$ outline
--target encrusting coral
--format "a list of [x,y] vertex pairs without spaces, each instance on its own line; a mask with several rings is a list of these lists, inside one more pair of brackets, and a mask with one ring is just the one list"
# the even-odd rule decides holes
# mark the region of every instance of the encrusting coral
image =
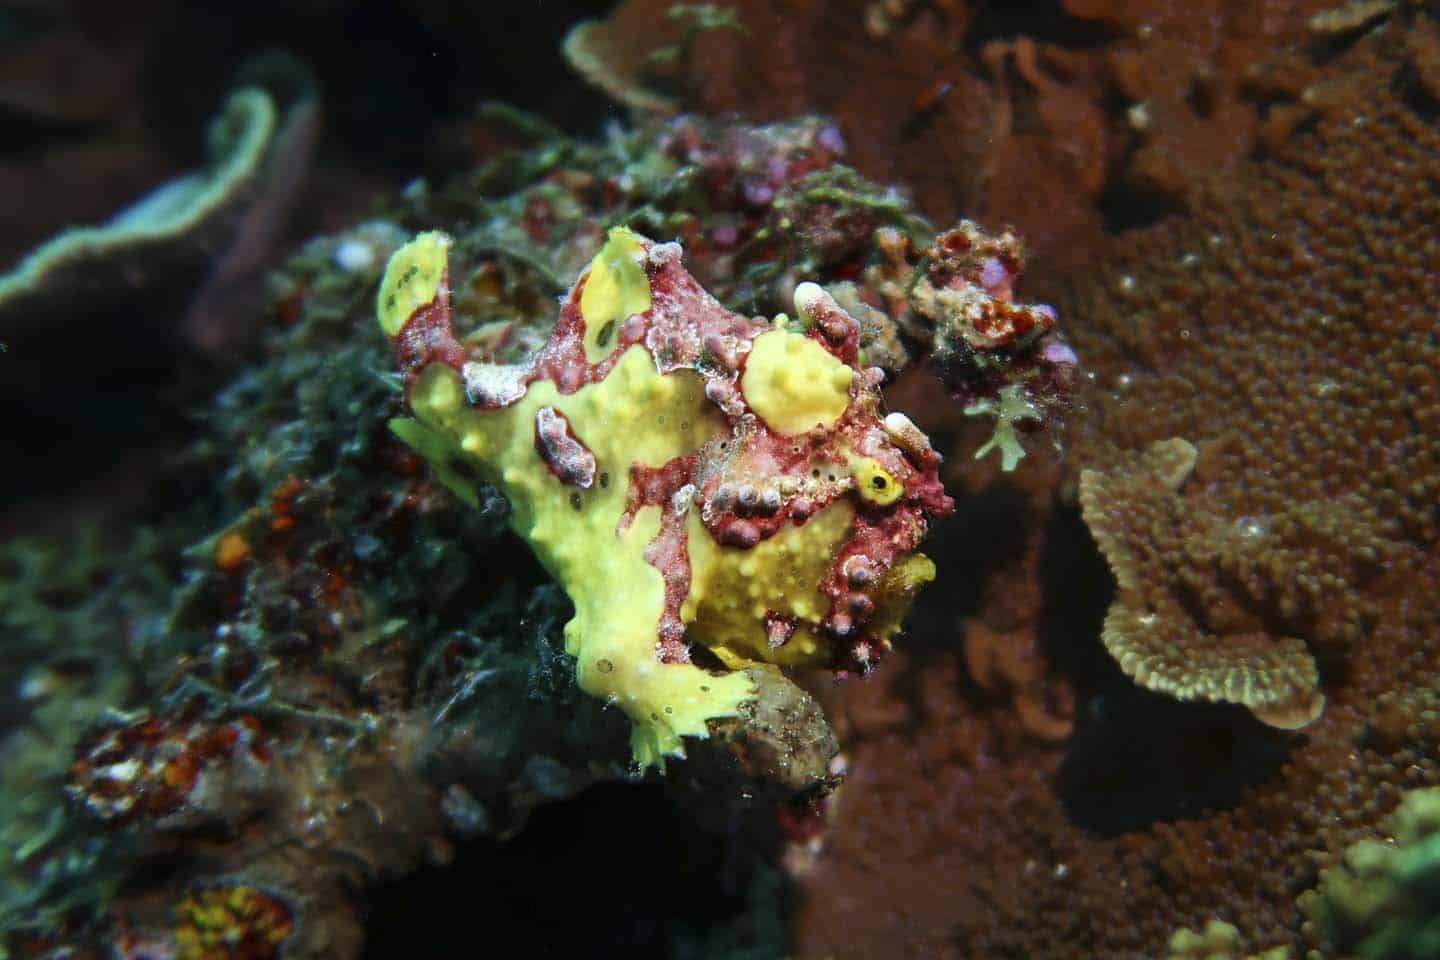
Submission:
[[232,92],[209,131],[210,162],[208,167],[166,184],[102,225],[70,228],[26,256],[13,270],[0,276],[0,309],[6,319],[21,318],[48,298],[79,284],[84,277],[92,287],[109,270],[119,273],[122,268],[109,266],[128,257],[131,263],[143,253],[197,230],[232,206],[260,175],[280,118],[273,97],[263,89],[248,87]]
[[[1440,476],[1434,439],[1440,426],[1435,380],[1440,354],[1426,327],[1436,307],[1429,271],[1436,255],[1434,192],[1420,187],[1437,138],[1418,92],[1371,92],[1354,70],[1328,87],[1344,86],[1367,106],[1362,120],[1338,104],[1316,113],[1317,141],[1299,140],[1259,173],[1247,198],[1213,186],[1193,220],[1153,233],[1145,250],[1168,249],[1164,266],[1121,259],[1082,285],[1074,308],[1095,319],[1079,336],[1081,350],[1101,373],[1090,428],[1078,437],[1083,513],[1119,580],[1120,594],[1105,627],[1105,641],[1126,672],[1143,684],[1180,696],[1242,703],[1276,726],[1304,725],[1321,709],[1316,689],[1327,663],[1336,671],[1367,656],[1378,620],[1428,576],[1440,527],[1435,506]],[[1356,270],[1359,246],[1370,263]]]
[[236,328],[259,303],[258,295],[240,295],[252,287],[259,293],[267,251],[279,234],[307,166],[319,124],[318,90],[308,68],[285,53],[259,55],[243,67],[238,87],[229,95],[206,133],[207,161],[203,167],[163,183],[103,223],[65,228],[0,276],[0,334],[16,348],[29,347],[37,357],[51,353],[44,319],[68,312],[86,317],[86,335],[108,338],[112,303],[134,312],[139,303],[187,303],[185,315],[163,334],[183,337],[203,349],[215,349],[238,335]]
[[[631,719],[633,757],[644,767],[683,753],[682,738],[708,736],[707,722],[734,716],[757,692],[743,667],[754,662],[825,666],[844,672],[867,672],[885,653],[917,588],[933,577],[933,564],[915,551],[932,518],[952,509],[938,481],[939,456],[903,413],[881,413],[880,371],[860,367],[859,323],[813,282],[795,289],[796,320],[748,318],[725,310],[684,271],[678,244],[658,244],[617,228],[564,301],[554,333],[526,365],[473,362],[451,326],[447,236],[425,233],[392,256],[378,295],[379,324],[395,345],[415,419],[393,421],[392,429],[430,460],[447,486],[474,503],[476,476],[494,483],[511,502],[511,521],[569,593],[577,611],[565,632],[581,689],[617,704]],[[719,659],[707,669],[696,658]]]
[[[1358,839],[1384,839],[1387,819],[1408,790],[1440,784],[1440,561],[1440,394],[1434,265],[1439,260],[1436,101],[1424,84],[1419,55],[1435,26],[1432,6],[1402,5],[1358,36],[1305,61],[1326,87],[1291,101],[1305,120],[1230,178],[1205,187],[1188,215],[1117,239],[1056,303],[1087,372],[1066,451],[1072,477],[1090,469],[1084,513],[1113,566],[1120,606],[1155,597],[1158,629],[1134,637],[1159,644],[1179,636],[1210,643],[1300,640],[1326,701],[1322,714],[1296,734],[1267,728],[1238,706],[1183,703],[1137,688],[1098,642],[1108,575],[1074,516],[1042,513],[1051,564],[1037,564],[1034,589],[1045,592],[1038,650],[1076,689],[1075,732],[1063,752],[1016,744],[1006,735],[1015,718],[988,689],[976,694],[946,645],[953,637],[919,628],[880,677],[850,694],[849,727],[840,730],[849,767],[822,854],[801,883],[807,895],[797,923],[801,954],[833,956],[1162,957],[1177,930],[1203,931],[1216,918],[1238,930],[1237,955],[1288,948],[1292,957],[1344,957],[1296,907],[1296,899]],[[1179,667],[1205,667],[1205,644],[1175,652]],[[931,544],[939,563],[949,560],[943,530]],[[1090,596],[1082,611],[1068,594],[1080,588]]]
[[1138,455],[1118,455],[1109,466],[1081,471],[1079,495],[1086,521],[1114,571],[1121,593],[1107,616],[1102,637],[1107,650],[1137,684],[1181,699],[1240,703],[1264,722],[1280,728],[1298,728],[1312,722],[1323,708],[1317,665],[1302,640],[1291,636],[1272,636],[1260,629],[1215,635],[1196,625],[1184,608],[1184,600],[1161,588],[1151,572],[1164,564],[1167,551],[1184,555],[1217,550],[1198,538],[1148,536],[1188,509],[1180,490],[1194,471],[1198,451],[1187,441],[1177,438],[1152,444]]

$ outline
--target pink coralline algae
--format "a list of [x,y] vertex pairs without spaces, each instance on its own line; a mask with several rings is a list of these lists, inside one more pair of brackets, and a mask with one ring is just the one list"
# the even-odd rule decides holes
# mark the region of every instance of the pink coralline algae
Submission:
[[896,229],[877,231],[880,258],[865,271],[865,284],[877,293],[890,317],[909,341],[923,345],[922,354],[967,415],[994,418],[994,433],[976,452],[977,459],[998,450],[1003,471],[1011,471],[1026,454],[1018,435],[1045,428],[1057,439],[1063,415],[1071,406],[1080,357],[1056,332],[1057,312],[1047,304],[1027,304],[1016,299],[1016,287],[1025,264],[1022,240],[1011,228],[990,233],[968,219],[938,236],[923,249]]
[[994,234],[984,232],[974,222],[966,221],[939,237],[926,252],[922,277],[911,292],[912,309],[935,324],[934,360],[950,380],[966,375],[953,369],[971,364],[975,352],[1017,347],[1037,341],[1052,329],[1058,317],[1048,304],[1026,305],[1014,301],[1014,286],[1024,264],[1020,239],[1010,230]]

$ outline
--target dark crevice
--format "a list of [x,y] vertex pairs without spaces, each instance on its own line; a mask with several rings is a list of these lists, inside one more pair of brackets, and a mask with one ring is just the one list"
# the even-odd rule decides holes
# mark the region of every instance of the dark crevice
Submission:
[[590,957],[685,958],[721,955],[705,949],[707,942],[734,941],[734,957],[782,956],[788,945],[775,939],[790,896],[782,884],[771,906],[760,910],[747,893],[754,884],[774,885],[779,879],[757,848],[730,834],[710,834],[688,820],[659,785],[597,785],[569,802],[539,808],[521,833],[505,844],[485,837],[460,845],[452,864],[422,868],[402,879],[373,889],[368,897],[366,958],[423,957],[432,960],[471,958]]
[[1125,36],[1125,32],[1102,20],[1079,19],[1066,12],[1059,0],[992,0],[981,5],[966,35],[966,47],[975,52],[987,43],[998,40],[1009,40],[1022,35],[1042,44],[1055,44],[1074,49],[1101,47]]

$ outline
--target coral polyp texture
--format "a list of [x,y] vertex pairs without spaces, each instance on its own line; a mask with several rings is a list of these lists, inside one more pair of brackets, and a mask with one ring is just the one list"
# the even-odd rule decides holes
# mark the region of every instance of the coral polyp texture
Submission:
[[[952,654],[933,650],[908,688],[899,663],[852,694],[854,732],[841,729],[851,767],[820,864],[806,877],[797,953],[807,956],[1160,957],[1201,937],[1239,957],[1278,951],[1309,959],[1371,956],[1366,940],[1434,914],[1391,870],[1409,854],[1382,865],[1350,863],[1344,852],[1359,840],[1386,840],[1391,814],[1409,790],[1440,785],[1440,392],[1435,264],[1440,261],[1440,132],[1420,53],[1436,23],[1425,9],[1405,6],[1311,67],[1326,86],[1292,105],[1312,115],[1228,181],[1209,184],[1188,215],[1118,238],[1056,303],[1088,372],[1066,459],[1082,471],[1082,515],[1114,572],[1116,609],[1131,649],[1113,661],[1095,640],[1105,613],[1103,568],[1087,573],[1090,548],[1056,518],[1042,654],[1076,685],[1075,732],[1061,757],[1005,741],[1007,715],[943,675]],[[1269,728],[1235,705],[1179,702],[1141,690],[1162,678],[1178,690],[1323,692],[1324,710],[1298,734]],[[1236,680],[1234,646],[1267,654]],[[918,630],[896,659],[923,657],[926,638]],[[1091,592],[1082,616],[1072,616],[1071,584]],[[1239,936],[1210,936],[1218,919]]]
[[[1440,356],[1433,330],[1435,241],[1432,156],[1422,153],[1437,143],[1433,119],[1409,62],[1404,68],[1376,65],[1375,74],[1393,76],[1402,93],[1367,90],[1358,71],[1322,85],[1337,102],[1303,98],[1322,107],[1310,121],[1323,139],[1308,151],[1290,148],[1262,171],[1243,201],[1216,185],[1203,192],[1204,206],[1189,223],[1155,230],[1145,253],[1120,257],[1081,285],[1075,310],[1095,319],[1076,339],[1097,375],[1091,428],[1079,439],[1084,516],[1116,574],[1120,592],[1105,625],[1105,643],[1132,679],[1184,698],[1239,702],[1273,725],[1295,728],[1315,719],[1327,664],[1332,681],[1372,656],[1379,627],[1433,575],[1439,531],[1436,382]],[[1140,258],[1168,243],[1164,270]]]
[[1079,495],[1085,518],[1116,576],[1120,595],[1107,614],[1102,637],[1105,646],[1126,673],[1140,685],[1181,699],[1240,703],[1265,723],[1284,729],[1303,727],[1314,720],[1324,705],[1316,662],[1301,638],[1253,628],[1224,633],[1205,629],[1185,612],[1184,598],[1160,587],[1147,573],[1164,565],[1164,551],[1178,549],[1191,554],[1216,555],[1228,539],[1258,538],[1260,522],[1256,519],[1211,541],[1202,533],[1152,540],[1144,531],[1161,527],[1167,517],[1183,516],[1187,506],[1181,491],[1196,467],[1197,449],[1182,438],[1155,442],[1138,455],[1117,456],[1108,471],[1094,468],[1081,471]]
[[414,417],[394,420],[391,428],[432,463],[440,479],[465,500],[476,501],[479,478],[495,485],[511,503],[511,524],[570,595],[576,611],[564,633],[582,690],[618,705],[631,720],[633,757],[643,767],[683,753],[683,737],[707,737],[710,723],[734,716],[758,695],[747,666],[764,663],[866,673],[888,649],[918,588],[934,577],[934,567],[917,549],[933,518],[952,509],[938,479],[939,457],[907,417],[882,411],[880,370],[863,368],[859,354],[860,324],[816,284],[802,283],[793,295],[799,317],[751,318],[727,311],[683,269],[679,244],[655,242],[617,227],[564,300],[553,333],[527,363],[503,365],[474,360],[451,324],[447,236],[424,233],[392,256],[378,295],[379,324],[393,342]]

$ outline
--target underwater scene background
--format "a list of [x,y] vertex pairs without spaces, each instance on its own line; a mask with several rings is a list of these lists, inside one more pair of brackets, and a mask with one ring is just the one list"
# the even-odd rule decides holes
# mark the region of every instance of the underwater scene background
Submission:
[[658,957],[675,958],[1436,958],[1440,946],[1440,4],[1415,0],[838,0],[189,3],[8,0],[0,8],[0,380],[8,434],[0,519],[0,958]]

